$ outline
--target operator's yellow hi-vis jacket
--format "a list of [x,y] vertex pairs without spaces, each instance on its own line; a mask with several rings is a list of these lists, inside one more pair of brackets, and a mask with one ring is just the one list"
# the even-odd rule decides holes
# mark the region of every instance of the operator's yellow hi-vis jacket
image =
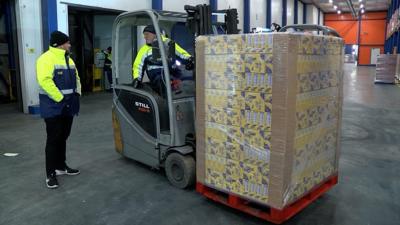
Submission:
[[[79,76],[73,60],[65,55],[66,51],[59,48],[54,48],[50,46],[48,51],[47,51],[38,58],[36,65],[37,80],[40,87],[39,95],[41,116],[44,118],[55,117],[53,116],[64,115],[72,116],[78,114],[79,110],[79,95],[81,95],[81,85]],[[68,65],[66,64],[68,59]]]
[[[136,79],[142,80],[145,70],[150,80],[150,81],[155,80],[160,76],[161,70],[163,68],[162,64],[156,64],[150,60],[152,55],[152,47],[146,44],[140,48],[140,49],[134,61],[133,66],[133,78]],[[191,56],[189,53],[176,43],[175,44],[175,53],[178,58],[184,61],[188,60]],[[167,46],[167,44],[171,40],[164,36],[161,37],[165,46]]]
[[112,61],[112,53],[108,53],[104,51],[105,57],[105,59],[104,66],[109,68],[110,69],[111,69]]

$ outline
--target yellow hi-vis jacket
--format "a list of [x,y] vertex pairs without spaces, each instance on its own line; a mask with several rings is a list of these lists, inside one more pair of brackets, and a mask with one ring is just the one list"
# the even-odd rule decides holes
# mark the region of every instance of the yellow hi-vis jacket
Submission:
[[[75,93],[81,95],[81,85],[77,70],[74,61],[68,57],[69,66],[67,66],[65,55],[66,51],[59,48],[55,48],[50,46],[48,50],[39,57],[36,63],[37,80],[40,87],[39,95],[41,116],[45,118],[52,117],[63,114],[71,115],[76,115],[79,111],[79,97]],[[66,106],[67,110],[64,109]]]
[[[160,75],[160,70],[162,69],[162,65],[152,63],[152,60],[150,60],[152,55],[152,47],[146,44],[145,43],[140,49],[134,61],[133,66],[133,79],[138,78],[136,79],[142,80],[143,74],[144,76],[144,71],[147,71],[147,75],[148,75],[150,80],[152,80],[156,76]],[[191,56],[189,53],[176,43],[175,44],[175,53],[177,57],[184,61],[188,60]],[[165,45],[167,43],[171,40],[162,35],[162,39]]]

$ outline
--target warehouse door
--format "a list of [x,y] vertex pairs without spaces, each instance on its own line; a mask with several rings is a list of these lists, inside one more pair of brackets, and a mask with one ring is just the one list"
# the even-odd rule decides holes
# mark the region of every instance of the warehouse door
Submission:
[[104,88],[104,79],[102,67],[97,69],[95,59],[98,56],[95,54],[111,46],[112,28],[114,20],[120,11],[111,10],[86,7],[81,7],[69,6],[68,13],[69,32],[72,48],[71,46],[72,57],[75,62],[81,79],[82,89],[83,93],[100,91]]
[[0,1],[0,104],[14,102],[18,102],[17,108],[22,111],[21,90],[19,71],[18,51],[17,40],[17,32],[15,10],[15,0],[6,0],[4,1]]
[[375,65],[376,65],[378,56],[380,55],[380,48],[371,48],[371,60],[370,64]]

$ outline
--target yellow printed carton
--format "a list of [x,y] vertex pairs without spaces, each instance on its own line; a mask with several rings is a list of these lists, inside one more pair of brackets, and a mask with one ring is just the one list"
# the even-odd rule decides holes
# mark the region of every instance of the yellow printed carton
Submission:
[[205,97],[208,105],[219,108],[237,108],[241,109],[244,104],[244,96],[242,96],[242,92],[239,91],[229,90],[205,89]]
[[224,55],[208,55],[205,59],[205,63],[209,65],[206,70],[205,72],[211,72],[209,71],[215,72],[219,72],[223,73],[227,71],[228,70],[227,59]]
[[244,88],[244,73],[237,73],[227,72],[221,73],[223,72],[219,72],[207,71],[207,76],[211,78],[206,80],[205,87],[208,89],[226,90],[235,91],[242,91]]
[[223,175],[225,179],[225,186],[228,190],[233,191],[237,191],[237,186],[239,181],[240,175],[240,165],[239,161],[235,160],[227,159],[225,169]]
[[271,72],[263,73],[249,73],[251,72],[244,73],[243,77],[242,84],[244,91],[249,92],[256,92],[267,93],[271,94],[272,90],[272,72],[272,68],[267,67],[267,70],[270,70]]
[[231,36],[226,36],[227,48],[227,54],[240,54],[244,52],[245,40],[245,35],[229,35]]
[[233,55],[228,55],[227,54],[225,64],[226,62],[226,71],[224,72],[231,73],[241,73],[245,71],[246,64],[246,56],[242,54],[231,54]]
[[227,122],[227,114],[223,108],[212,107],[211,105],[208,105],[206,109],[207,118],[206,119],[207,122],[211,122],[221,124],[226,124]]
[[271,111],[272,105],[272,96],[273,95],[264,93],[256,92],[242,92],[242,96],[244,99],[245,105],[244,105],[246,110],[248,110],[260,112],[267,112]]
[[208,37],[206,40],[207,43],[205,49],[205,54],[214,55],[226,54],[227,52],[227,45],[226,38],[222,36],[217,36],[214,38]]
[[241,117],[240,122],[241,120],[241,125],[243,128],[252,129],[269,130],[271,129],[272,117],[271,111],[268,107],[266,112],[260,112],[249,110],[241,110]]
[[244,57],[244,71],[241,72],[261,73],[265,73],[270,72],[270,71],[272,67],[272,62],[273,58],[272,55],[268,54],[264,54],[260,53],[261,54],[245,54]]
[[224,124],[231,126],[240,126],[241,124],[241,110],[237,108],[225,108],[226,119],[226,123]]
[[226,158],[231,160],[235,160],[239,161],[240,159],[242,148],[243,148],[241,143],[236,141],[231,142],[229,141],[228,141],[224,143],[225,151],[225,156]]
[[245,44],[244,49],[246,53],[272,53],[273,45],[273,37],[271,36],[262,35],[258,34],[253,34],[251,35],[245,35]]
[[267,149],[269,150],[271,146],[270,139],[270,134],[272,134],[268,131],[261,130],[257,129],[244,129],[244,142],[255,149],[260,149],[262,150]]

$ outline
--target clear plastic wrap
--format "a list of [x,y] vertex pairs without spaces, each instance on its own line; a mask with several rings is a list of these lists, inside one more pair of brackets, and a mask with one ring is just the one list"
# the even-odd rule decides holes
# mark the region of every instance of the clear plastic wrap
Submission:
[[375,82],[384,83],[394,83],[395,81],[395,77],[397,72],[397,68],[396,67],[398,59],[397,60],[398,56],[397,54],[382,54],[378,56],[376,66],[376,73]]
[[339,151],[338,141],[340,125],[342,97],[343,53],[343,43],[341,39],[333,37],[280,33],[262,34],[203,36],[196,39],[196,128],[197,180],[204,185],[279,209],[294,201],[333,174],[337,173],[337,163]]

